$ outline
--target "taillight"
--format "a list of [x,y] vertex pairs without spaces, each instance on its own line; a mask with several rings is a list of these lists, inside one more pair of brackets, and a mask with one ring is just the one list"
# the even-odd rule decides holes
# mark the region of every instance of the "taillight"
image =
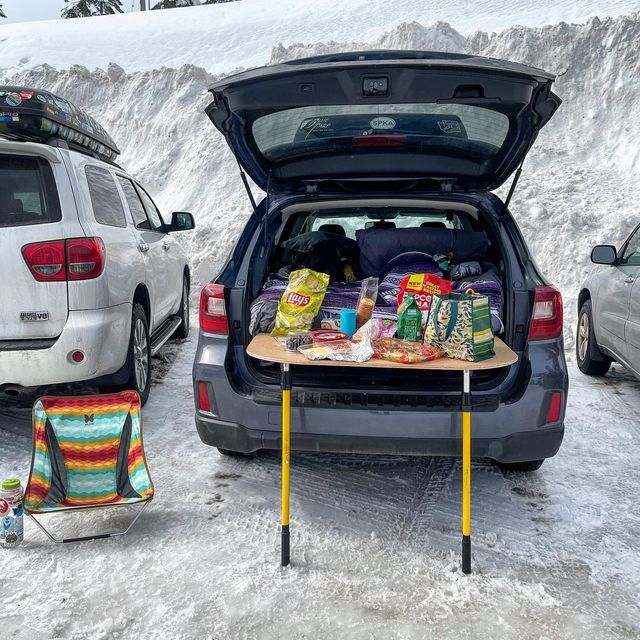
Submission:
[[532,341],[556,338],[562,334],[563,326],[563,315],[562,298],[560,293],[555,287],[538,287],[535,292],[534,308],[530,324],[528,340]]
[[103,241],[99,238],[79,238],[33,243],[23,246],[22,254],[29,269],[36,280],[47,282],[56,281],[93,279],[101,275],[104,269],[105,261],[105,249]]
[[35,243],[26,245],[22,247],[22,254],[29,269],[36,280],[41,281],[64,281],[66,278],[65,245],[64,241],[51,241],[47,242]]
[[103,272],[105,260],[105,249],[102,239],[93,237],[95,238],[87,238],[71,239],[66,241],[67,269],[69,280],[84,280],[96,278]]
[[226,313],[224,295],[224,286],[216,284],[208,284],[202,290],[200,298],[200,302],[199,323],[202,330],[209,333],[224,335],[229,335],[228,321]]

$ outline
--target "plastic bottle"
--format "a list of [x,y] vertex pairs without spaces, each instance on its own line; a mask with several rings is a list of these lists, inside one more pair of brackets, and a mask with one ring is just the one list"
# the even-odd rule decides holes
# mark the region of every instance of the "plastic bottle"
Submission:
[[23,489],[19,480],[14,478],[2,480],[0,491],[0,545],[4,548],[10,548],[15,547],[21,544],[23,540]]

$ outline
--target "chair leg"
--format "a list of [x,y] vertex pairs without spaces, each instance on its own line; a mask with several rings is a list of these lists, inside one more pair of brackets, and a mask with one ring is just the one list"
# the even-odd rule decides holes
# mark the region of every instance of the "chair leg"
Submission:
[[[127,533],[132,527],[150,502],[150,499],[141,504],[142,506],[130,523],[124,530],[87,536],[83,536],[70,538],[57,538],[50,533],[37,519],[33,514],[27,511],[27,514],[47,536],[53,543],[64,543],[77,542],[121,536]],[[101,509],[105,507],[97,507]]]

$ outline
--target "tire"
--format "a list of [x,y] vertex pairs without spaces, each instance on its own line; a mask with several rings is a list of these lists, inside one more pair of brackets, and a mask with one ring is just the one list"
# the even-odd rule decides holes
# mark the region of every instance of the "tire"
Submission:
[[586,300],[580,309],[576,334],[576,358],[578,366],[582,373],[592,376],[602,376],[609,370],[612,360],[601,352],[596,342],[593,327],[592,305],[590,300]]
[[231,457],[238,458],[251,459],[255,458],[255,454],[251,453],[246,453],[234,451],[222,448],[216,448],[221,455]]
[[180,308],[178,314],[181,317],[182,321],[180,325],[175,331],[172,336],[172,339],[185,339],[188,337],[190,328],[189,311],[190,313],[189,304],[189,282],[185,274],[183,278],[182,298]]
[[505,472],[532,472],[538,470],[542,465],[545,459],[540,459],[542,460],[537,460],[521,462],[511,463],[497,463],[500,469]]
[[151,343],[149,333],[148,320],[144,309],[140,303],[134,303],[133,307],[131,331],[128,354],[129,372],[129,378],[123,387],[136,390],[140,396],[143,406],[148,399],[151,385]]

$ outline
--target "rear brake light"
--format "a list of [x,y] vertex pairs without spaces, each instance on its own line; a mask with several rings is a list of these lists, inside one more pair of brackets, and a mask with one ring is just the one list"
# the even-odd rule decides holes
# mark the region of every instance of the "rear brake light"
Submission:
[[105,249],[103,241],[99,238],[76,238],[65,240],[58,240],[28,244],[22,247],[22,254],[29,269],[36,280],[43,282],[94,279],[103,273],[105,262]]
[[25,261],[34,278],[39,281],[62,281],[66,280],[65,245],[64,241],[51,241],[47,242],[35,243],[26,245],[22,247],[22,253]]
[[553,423],[557,422],[560,418],[562,396],[561,392],[557,391],[553,391],[550,397],[549,404],[546,421],[547,424]]
[[101,275],[104,269],[105,257],[105,249],[101,238],[87,238],[71,239],[66,241],[67,266],[68,280],[84,280],[96,278]]
[[562,298],[560,292],[553,287],[538,287],[535,292],[534,308],[530,324],[528,340],[532,341],[556,338],[562,334],[563,326],[563,315]]
[[224,286],[216,284],[208,284],[202,290],[200,298],[200,306],[199,321],[201,329],[206,332],[221,335],[228,335],[229,331],[224,298]]
[[381,147],[403,147],[406,143],[406,137],[398,135],[377,135],[364,135],[354,136],[352,141],[354,147],[362,148]]
[[199,381],[197,385],[198,397],[198,406],[201,411],[211,412],[211,405],[208,392],[207,385],[205,382]]

